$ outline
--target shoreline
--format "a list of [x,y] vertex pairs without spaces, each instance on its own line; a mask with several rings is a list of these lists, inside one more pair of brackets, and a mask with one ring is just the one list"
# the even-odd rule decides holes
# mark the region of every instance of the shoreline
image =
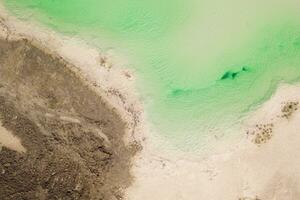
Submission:
[[[243,122],[243,128],[239,137],[228,139],[221,139],[215,142],[216,146],[213,151],[207,152],[201,155],[174,155],[170,154],[160,156],[161,152],[152,150],[145,152],[135,166],[135,173],[139,178],[129,190],[126,197],[131,200],[137,200],[142,199],[149,200],[154,199],[175,200],[196,200],[200,199],[217,200],[221,199],[228,200],[234,199],[243,200],[273,200],[277,199],[284,200],[294,200],[300,198],[300,161],[296,159],[300,154],[299,143],[300,145],[300,137],[297,133],[300,127],[300,113],[298,107],[300,100],[300,84],[293,85],[287,84],[281,84],[274,94],[269,99],[248,115],[248,117]],[[268,130],[271,126],[270,137],[263,138]]]
[[97,49],[88,45],[82,40],[78,38],[65,36],[49,29],[36,22],[27,21],[23,22],[8,13],[1,3],[0,6],[0,36],[10,40],[25,38],[46,52],[67,62],[67,66],[87,83],[94,90],[102,96],[109,106],[117,110],[117,111],[124,120],[128,122],[128,138],[134,138],[134,140],[142,140],[142,138],[138,138],[139,135],[134,133],[144,129],[138,121],[145,121],[143,115],[144,111],[136,90],[135,84],[136,81],[134,72],[126,68],[128,61],[112,52],[101,52]]
[[[300,137],[294,136],[295,128],[300,128],[297,124],[300,120],[299,112],[295,111],[290,119],[283,117],[278,117],[282,112],[284,102],[300,102],[300,85],[281,84],[271,98],[258,107],[258,109],[250,113],[243,122],[240,136],[228,139],[224,138],[218,139],[210,144],[215,145],[212,150],[201,155],[197,155],[169,150],[168,144],[156,136],[150,136],[142,103],[139,99],[135,86],[134,72],[126,71],[126,61],[120,59],[112,52],[100,53],[94,48],[89,47],[82,40],[67,37],[28,22],[21,22],[10,16],[0,4],[0,32],[7,40],[16,40],[22,38],[26,38],[53,56],[66,61],[68,66],[75,65],[71,69],[94,91],[104,100],[109,107],[117,112],[126,123],[126,134],[123,138],[127,145],[137,142],[142,148],[132,160],[132,165],[131,173],[135,180],[131,186],[125,191],[127,200],[151,200],[155,199],[174,200],[196,200],[201,199],[216,200],[223,199],[254,200],[258,198],[262,200],[276,199],[287,200],[293,200],[300,197],[300,190],[297,179],[300,178],[300,170],[297,166],[299,163],[292,158],[277,159],[273,152],[286,158],[293,150],[297,150],[297,146],[300,142]],[[275,123],[274,135],[261,143],[257,144],[253,143],[257,134],[253,133],[259,129],[256,125]],[[285,165],[291,162],[291,171]],[[290,174],[296,172],[295,179]],[[285,128],[287,130],[293,133],[286,133]],[[101,58],[105,58],[104,65]],[[228,184],[233,186],[225,188]],[[275,163],[273,167],[269,164]],[[9,29],[5,30],[5,26]],[[262,172],[258,171],[262,168]]]

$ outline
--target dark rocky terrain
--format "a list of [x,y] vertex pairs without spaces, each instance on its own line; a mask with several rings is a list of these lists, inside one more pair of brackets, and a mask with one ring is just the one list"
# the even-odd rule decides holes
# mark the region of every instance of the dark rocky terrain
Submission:
[[63,59],[48,53],[25,39],[20,39],[16,41],[9,41],[2,39],[0,43],[0,120],[3,127],[21,139],[22,145],[26,148],[26,152],[22,153],[3,147],[0,153],[0,200],[54,199],[69,200],[73,199],[112,200],[122,199],[123,189],[129,186],[132,180],[130,173],[131,158],[135,155],[138,148],[136,145],[126,146],[122,140],[125,133],[125,124],[114,110],[77,75]]

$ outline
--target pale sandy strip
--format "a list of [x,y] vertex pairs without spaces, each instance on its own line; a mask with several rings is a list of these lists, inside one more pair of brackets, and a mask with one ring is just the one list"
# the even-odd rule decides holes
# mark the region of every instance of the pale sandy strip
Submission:
[[16,136],[12,134],[12,133],[2,126],[1,121],[0,124],[0,146],[3,146],[15,151],[22,153],[25,153],[26,151],[25,147],[22,145],[20,139]]
[[[238,198],[246,197],[251,200],[257,196],[262,200],[293,200],[300,199],[300,112],[298,111],[289,119],[278,118],[277,115],[281,113],[282,102],[287,101],[300,101],[300,85],[295,86],[283,84],[277,91],[270,100],[265,103],[256,111],[251,114],[244,123],[241,132],[241,137],[228,140],[223,139],[211,144],[218,146],[217,150],[204,155],[182,155],[166,153],[149,148],[145,148],[134,168],[137,179],[133,186],[128,191],[127,198],[131,200],[152,200],[156,199],[171,200],[238,200]],[[271,122],[275,124],[274,131],[274,135],[270,141],[260,146],[253,144],[250,139],[246,137],[245,131],[259,123],[269,123]]]

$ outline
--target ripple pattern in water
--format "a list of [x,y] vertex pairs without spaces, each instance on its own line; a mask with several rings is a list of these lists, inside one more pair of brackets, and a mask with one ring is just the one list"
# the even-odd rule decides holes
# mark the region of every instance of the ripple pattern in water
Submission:
[[300,70],[300,16],[299,12],[300,4],[299,0],[241,0],[164,0],[49,0],[6,0],[5,4],[13,13],[23,18],[33,18],[59,31],[69,34],[76,34],[86,39],[96,41],[100,37],[99,46],[106,45],[128,53],[135,69],[138,73],[139,81],[138,87],[145,102],[149,117],[154,129],[176,144],[187,146],[194,146],[205,140],[205,136],[211,134],[228,134],[233,131],[241,117],[256,105],[262,102],[269,97],[280,81],[292,82],[299,80]]

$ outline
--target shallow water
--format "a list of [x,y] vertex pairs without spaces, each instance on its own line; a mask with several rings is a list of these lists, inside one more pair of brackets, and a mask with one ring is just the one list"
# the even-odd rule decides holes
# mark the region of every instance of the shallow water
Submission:
[[6,5],[13,13],[22,18],[38,20],[42,23],[68,35],[77,35],[103,48],[113,48],[121,53],[125,53],[130,57],[132,66],[138,73],[138,86],[144,101],[153,129],[161,134],[176,145],[193,147],[204,143],[208,135],[225,135],[230,134],[238,128],[238,123],[247,112],[267,99],[272,93],[280,81],[292,82],[298,80],[300,75],[300,17],[299,13],[300,1],[296,0],[267,0],[263,1],[229,0],[218,1],[214,0],[167,0],[163,1],[155,0],[70,0],[5,0]]

